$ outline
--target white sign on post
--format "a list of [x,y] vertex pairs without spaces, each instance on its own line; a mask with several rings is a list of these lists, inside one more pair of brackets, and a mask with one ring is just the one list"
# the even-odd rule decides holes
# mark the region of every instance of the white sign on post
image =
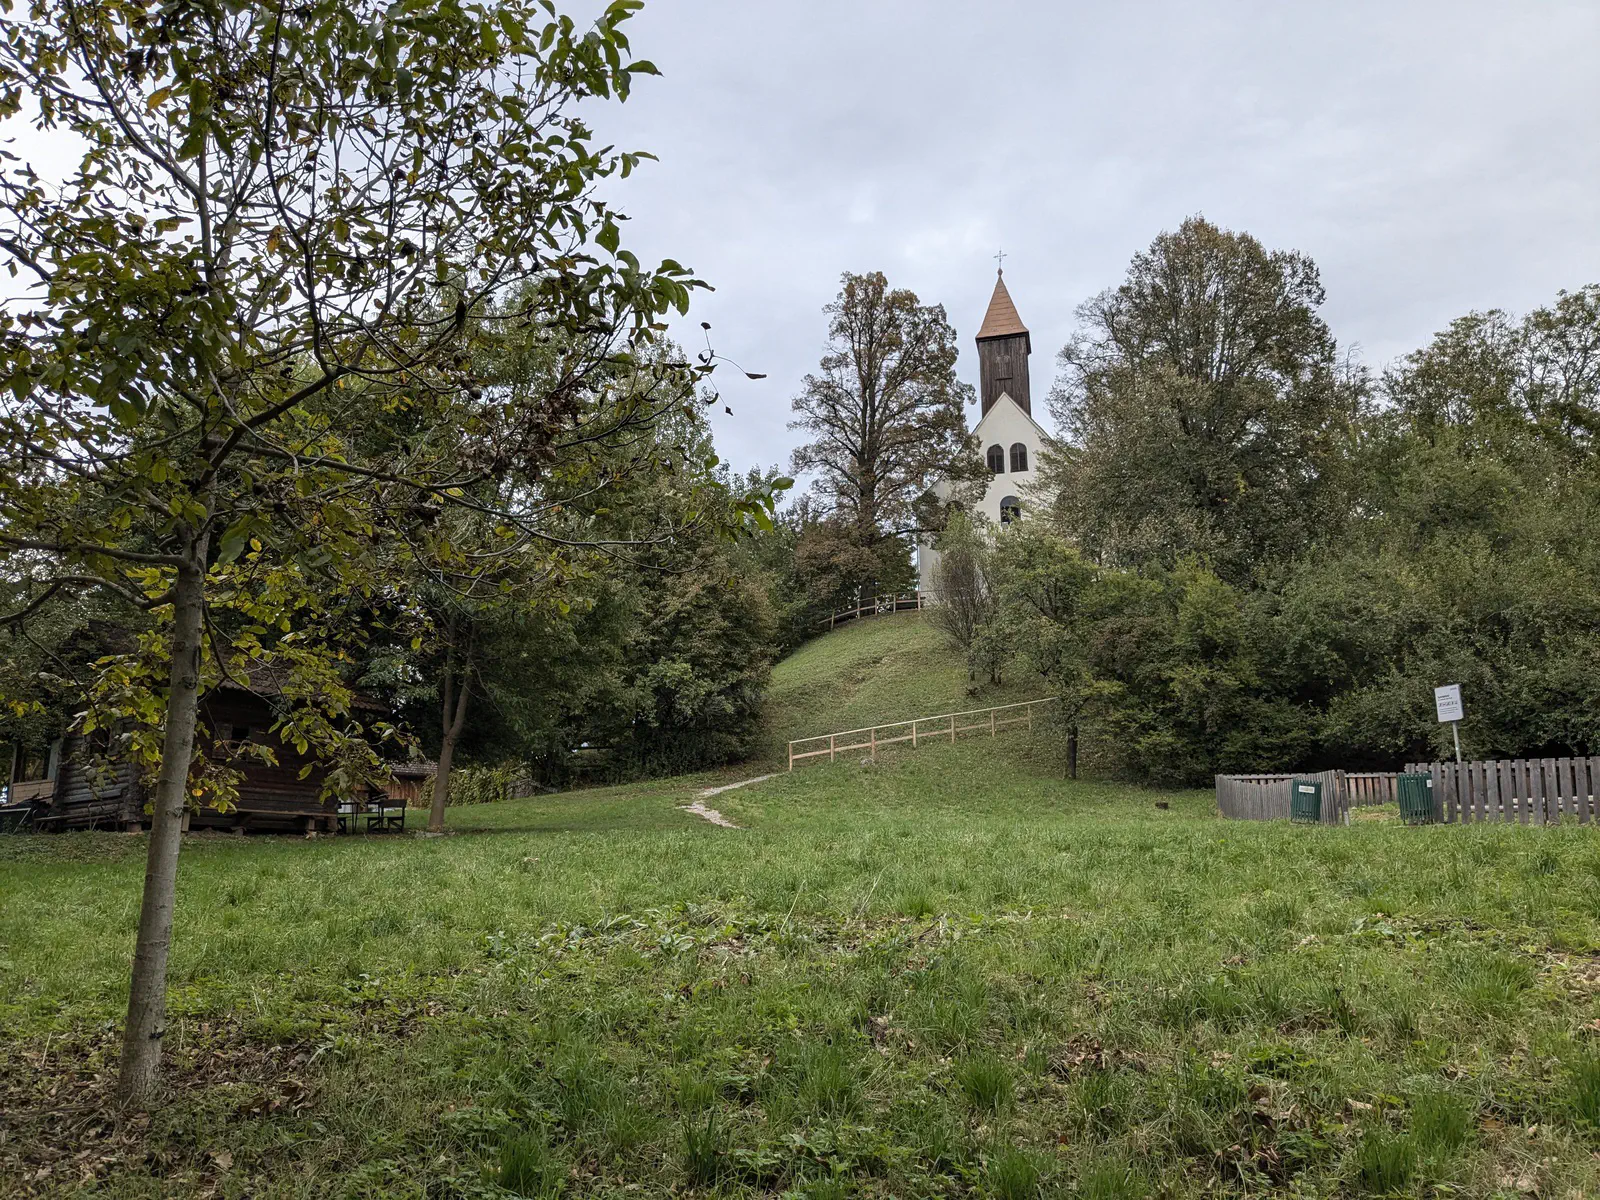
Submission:
[[1435,696],[1438,721],[1442,723],[1457,722],[1463,719],[1464,711],[1460,685],[1453,684],[1435,688]]

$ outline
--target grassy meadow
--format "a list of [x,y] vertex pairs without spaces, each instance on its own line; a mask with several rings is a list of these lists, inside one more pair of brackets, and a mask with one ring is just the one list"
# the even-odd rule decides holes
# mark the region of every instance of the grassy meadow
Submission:
[[258,1197],[841,1197],[1584,1196],[1600,1188],[1600,843],[1588,828],[1406,828],[1382,812],[1342,829],[1220,821],[1208,793],[1165,794],[1055,777],[1018,734],[804,769],[707,800],[742,827],[721,829],[680,810],[710,780],[680,779],[450,811],[455,836],[292,839],[194,835],[185,842],[172,970],[171,1103],[148,1118],[119,1119],[105,1108],[142,874],[143,839],[113,833],[0,840],[0,1194]]

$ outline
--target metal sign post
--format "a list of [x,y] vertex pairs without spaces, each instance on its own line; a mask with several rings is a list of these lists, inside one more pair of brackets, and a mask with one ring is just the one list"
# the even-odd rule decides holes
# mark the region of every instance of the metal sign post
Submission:
[[1460,684],[1451,684],[1435,688],[1436,711],[1439,722],[1451,724],[1456,760],[1459,765],[1462,760],[1459,739],[1459,723],[1465,717]]

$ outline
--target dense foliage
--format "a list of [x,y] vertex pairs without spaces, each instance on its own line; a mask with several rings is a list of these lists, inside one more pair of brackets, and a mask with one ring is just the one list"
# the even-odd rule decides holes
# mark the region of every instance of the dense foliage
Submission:
[[1434,720],[1433,687],[1460,682],[1468,702],[1461,740],[1467,756],[1524,758],[1600,751],[1600,468],[1592,437],[1600,421],[1600,287],[1588,286],[1518,320],[1498,311],[1465,316],[1370,385],[1359,372],[1336,370],[1332,337],[1314,313],[1322,297],[1313,264],[1194,219],[1135,260],[1127,284],[1085,306],[1086,333],[1065,350],[1057,404],[1071,437],[1048,457],[1036,519],[976,541],[953,529],[946,538],[993,609],[977,628],[953,630],[977,670],[1000,642],[1060,691],[1061,752],[1070,757],[1079,732],[1098,767],[1161,782],[1200,782],[1214,772],[1395,765],[1450,752],[1450,732]]

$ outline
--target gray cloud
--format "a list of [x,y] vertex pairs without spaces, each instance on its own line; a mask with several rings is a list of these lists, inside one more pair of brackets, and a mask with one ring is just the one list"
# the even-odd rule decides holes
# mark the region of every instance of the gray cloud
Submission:
[[1518,4],[1457,0],[1317,3],[1247,0],[1084,3],[843,0],[654,0],[631,26],[635,50],[662,68],[622,109],[594,113],[606,137],[662,155],[620,192],[637,250],[684,260],[719,289],[698,301],[693,319],[712,321],[717,348],[770,377],[764,383],[724,382],[735,416],[715,415],[719,449],[737,465],[786,461],[788,402],[823,345],[822,313],[842,271],[875,269],[947,308],[963,340],[962,374],[976,380],[971,341],[992,286],[995,251],[1005,247],[1008,285],[1035,337],[1035,395],[1043,395],[1081,300],[1119,281],[1131,255],[1193,212],[1313,256],[1322,268],[1334,332],[1376,366],[1415,347],[1451,318],[1476,307],[1528,308],[1600,277],[1600,5],[1591,0]]

